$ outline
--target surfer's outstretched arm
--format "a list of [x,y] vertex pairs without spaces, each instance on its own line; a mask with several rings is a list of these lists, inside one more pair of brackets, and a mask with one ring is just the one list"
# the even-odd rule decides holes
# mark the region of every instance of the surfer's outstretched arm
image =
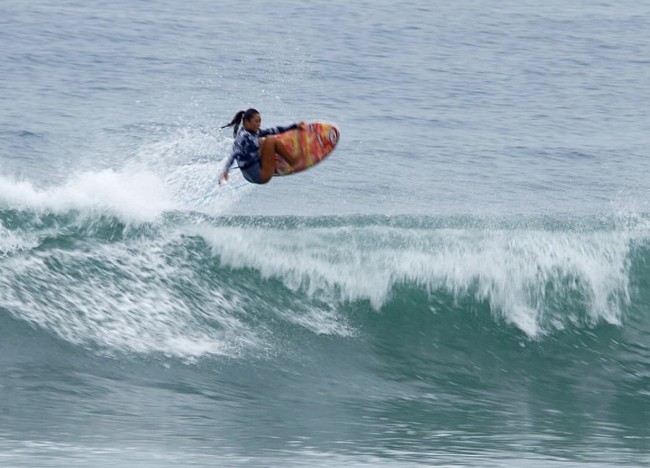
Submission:
[[262,138],[271,135],[275,135],[283,133],[295,129],[301,129],[301,130],[305,128],[305,123],[301,121],[301,122],[287,126],[281,126],[273,127],[266,129],[260,129],[258,132],[258,137]]

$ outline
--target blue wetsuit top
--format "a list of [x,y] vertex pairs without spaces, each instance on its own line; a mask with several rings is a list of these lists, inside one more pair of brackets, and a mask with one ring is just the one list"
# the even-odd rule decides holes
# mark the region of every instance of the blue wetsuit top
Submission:
[[224,171],[228,171],[236,160],[240,169],[244,170],[253,165],[260,162],[260,151],[259,138],[282,133],[298,128],[298,124],[294,124],[289,126],[279,126],[267,129],[260,130],[256,133],[249,132],[242,127],[238,132],[234,140],[232,152],[226,163]]

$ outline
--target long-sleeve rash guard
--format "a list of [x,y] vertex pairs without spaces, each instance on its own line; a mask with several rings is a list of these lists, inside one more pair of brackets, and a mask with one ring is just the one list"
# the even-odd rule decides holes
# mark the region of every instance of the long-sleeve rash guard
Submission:
[[289,126],[279,126],[267,129],[261,129],[256,134],[249,131],[242,127],[237,134],[233,144],[233,148],[224,168],[224,171],[229,171],[235,160],[236,160],[240,169],[245,169],[260,161],[260,151],[259,138],[282,133],[298,128],[298,124],[294,124]]

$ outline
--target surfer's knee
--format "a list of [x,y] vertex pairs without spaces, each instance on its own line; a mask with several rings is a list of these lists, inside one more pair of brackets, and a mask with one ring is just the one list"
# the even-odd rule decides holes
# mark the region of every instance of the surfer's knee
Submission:
[[262,153],[266,148],[270,149],[275,148],[276,142],[276,140],[274,136],[268,136],[261,139],[260,140],[260,147]]

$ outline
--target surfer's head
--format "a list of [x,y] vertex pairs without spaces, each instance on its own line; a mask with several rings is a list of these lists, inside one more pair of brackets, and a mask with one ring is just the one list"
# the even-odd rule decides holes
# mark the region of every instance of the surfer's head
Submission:
[[257,132],[259,130],[261,123],[261,118],[260,114],[257,110],[253,108],[248,108],[250,109],[240,111],[236,114],[230,123],[220,128],[225,128],[229,127],[234,126],[233,135],[236,136],[240,126],[243,123],[244,128],[249,131],[253,132]]

